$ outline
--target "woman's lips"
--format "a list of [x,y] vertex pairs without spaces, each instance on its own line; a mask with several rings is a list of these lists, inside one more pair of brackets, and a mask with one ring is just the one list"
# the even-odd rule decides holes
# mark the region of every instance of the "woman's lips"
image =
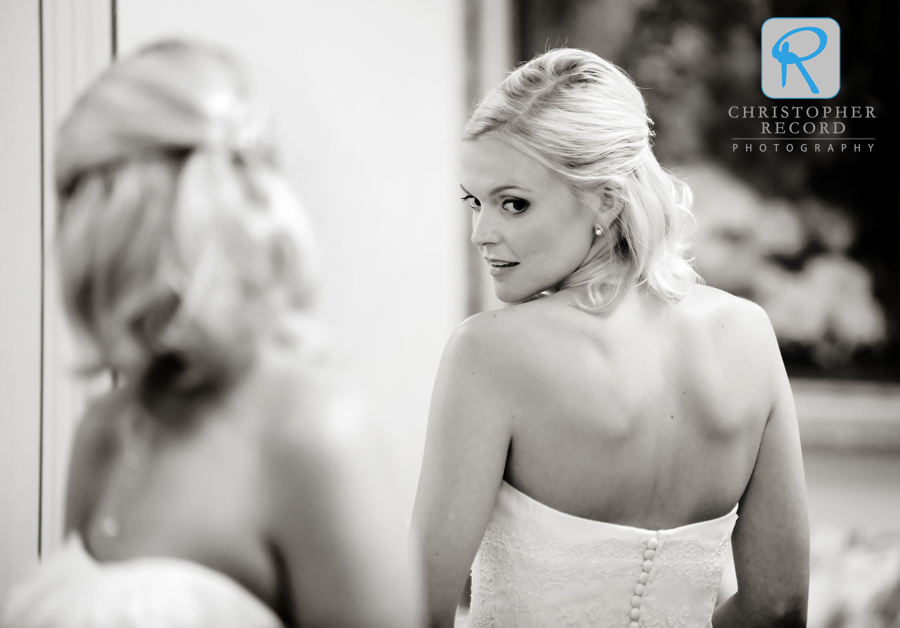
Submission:
[[490,274],[495,277],[504,273],[517,266],[520,263],[505,260],[489,258],[485,258],[488,263]]

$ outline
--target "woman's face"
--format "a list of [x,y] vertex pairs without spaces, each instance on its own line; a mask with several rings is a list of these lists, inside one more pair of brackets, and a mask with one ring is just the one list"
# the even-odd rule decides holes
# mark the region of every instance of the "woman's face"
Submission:
[[509,303],[521,302],[538,293],[555,287],[575,271],[586,259],[594,238],[594,219],[581,206],[570,185],[558,175],[534,159],[498,138],[488,135],[462,143],[462,186],[466,200],[472,208],[473,230],[471,240],[478,248],[489,267],[494,283],[495,294],[502,301]]

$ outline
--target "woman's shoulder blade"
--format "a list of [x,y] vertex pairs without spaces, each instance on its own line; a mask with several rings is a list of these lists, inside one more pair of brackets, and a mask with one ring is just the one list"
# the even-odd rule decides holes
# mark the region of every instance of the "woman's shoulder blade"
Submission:
[[729,413],[734,413],[734,403],[741,399],[744,407],[765,408],[765,412],[751,413],[758,417],[766,416],[774,400],[775,384],[783,369],[779,347],[771,324],[765,311],[756,303],[713,288],[700,286],[679,304],[681,310],[677,324],[683,332],[680,342],[676,345],[681,353],[678,359],[685,359],[690,366],[691,380],[702,383],[713,405],[729,407]]

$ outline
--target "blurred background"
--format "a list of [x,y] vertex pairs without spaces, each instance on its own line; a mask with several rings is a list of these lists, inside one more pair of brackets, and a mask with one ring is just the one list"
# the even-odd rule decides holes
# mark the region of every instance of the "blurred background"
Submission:
[[[53,262],[54,203],[51,176],[54,129],[77,93],[113,59],[159,37],[185,35],[228,45],[247,58],[270,105],[287,175],[316,227],[324,272],[320,308],[341,359],[367,391],[395,463],[400,500],[411,510],[421,455],[431,386],[444,344],[455,326],[471,313],[497,306],[481,261],[468,241],[468,211],[458,200],[458,152],[461,127],[473,104],[519,63],[556,45],[588,48],[623,67],[643,90],[655,125],[655,150],[662,164],[688,181],[696,195],[696,262],[708,283],[760,303],[773,321],[794,388],[804,449],[813,537],[810,626],[900,626],[900,168],[898,164],[898,4],[866,0],[348,0],[330,3],[283,0],[0,0],[0,447],[0,593],[59,541],[67,453],[73,427],[90,390],[72,378],[73,348],[58,305]],[[841,26],[841,90],[831,101],[772,101],[760,89],[760,27],[770,17],[832,17]],[[857,151],[791,152],[769,140],[766,152],[731,139],[760,137],[759,119],[733,118],[728,109],[774,105],[874,107],[875,119],[843,119],[846,138],[874,138]]]

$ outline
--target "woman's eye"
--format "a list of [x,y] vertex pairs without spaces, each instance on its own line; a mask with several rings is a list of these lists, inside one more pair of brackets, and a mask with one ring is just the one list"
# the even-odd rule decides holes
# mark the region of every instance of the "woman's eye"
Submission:
[[477,209],[481,207],[481,202],[475,197],[471,195],[466,195],[460,200],[467,202],[469,206],[473,209]]
[[503,201],[502,206],[505,210],[511,213],[516,214],[523,212],[529,207],[529,203],[521,199],[511,198]]

